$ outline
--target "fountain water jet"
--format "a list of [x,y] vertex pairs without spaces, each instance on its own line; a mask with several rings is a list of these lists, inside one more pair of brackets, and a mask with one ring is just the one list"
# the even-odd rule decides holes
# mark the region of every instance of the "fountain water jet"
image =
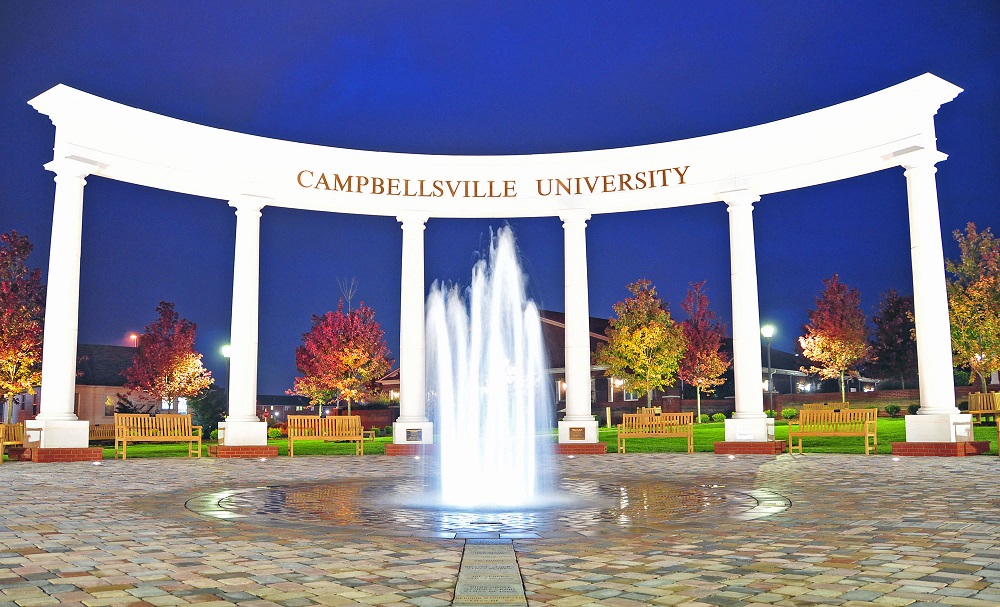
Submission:
[[427,379],[431,408],[436,412],[440,455],[440,501],[443,506],[483,509],[536,506],[552,487],[552,400],[538,308],[525,295],[525,278],[519,266],[512,230],[505,226],[492,238],[487,256],[475,264],[465,298],[456,286],[447,287],[435,282],[428,297],[426,311]]

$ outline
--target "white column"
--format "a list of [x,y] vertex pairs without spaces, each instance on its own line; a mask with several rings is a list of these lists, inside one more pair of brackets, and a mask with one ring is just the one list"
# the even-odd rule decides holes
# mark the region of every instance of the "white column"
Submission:
[[427,215],[414,213],[397,217],[403,231],[401,277],[401,305],[399,367],[400,373],[400,415],[393,427],[393,442],[397,444],[429,444],[433,442],[433,427],[426,414],[425,361],[425,343],[424,234]]
[[[969,415],[961,415],[955,404],[952,352],[943,249],[936,185],[935,164],[947,158],[945,154],[933,149],[922,149],[902,156],[901,165],[905,167],[911,247],[911,258],[914,292],[914,311],[918,361],[920,407],[918,416],[909,416],[906,424],[907,442],[954,442],[958,440],[970,440],[965,422]],[[961,432],[956,436],[956,427]]]
[[266,423],[259,420],[256,414],[259,302],[259,259],[261,210],[269,199],[252,196],[241,196],[230,201],[229,205],[236,209],[236,231],[230,349],[229,409],[224,428],[224,445],[229,446],[261,446],[267,444]]
[[41,447],[84,448],[88,446],[88,421],[79,421],[74,412],[77,353],[83,200],[85,177],[96,169],[93,164],[62,158],[58,158],[45,165],[46,169],[54,172],[56,182],[46,298],[40,410],[36,420],[27,422],[26,428],[41,428]]
[[761,373],[762,365],[760,341],[760,323],[753,220],[753,203],[759,201],[760,197],[746,190],[736,190],[722,193],[722,198],[727,204],[729,216],[731,259],[732,327],[734,360],[735,412],[732,419],[727,419],[725,425],[725,441],[752,441],[756,442],[774,440],[773,419],[767,418],[764,411]]
[[586,248],[586,224],[591,214],[583,209],[560,214],[564,230],[565,318],[565,358],[566,412],[564,418],[558,422],[558,443],[598,443],[598,424],[591,412],[591,366],[588,282]]

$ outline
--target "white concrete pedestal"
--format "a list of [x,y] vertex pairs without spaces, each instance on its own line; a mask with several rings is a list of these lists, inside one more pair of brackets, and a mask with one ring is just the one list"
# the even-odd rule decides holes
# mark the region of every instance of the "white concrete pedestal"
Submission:
[[725,442],[759,442],[774,441],[774,419],[766,417],[754,417],[752,418],[733,418],[725,420]]
[[917,414],[905,416],[906,441],[909,443],[914,442],[968,442],[973,440],[971,414]]
[[433,422],[429,421],[424,421],[402,422],[397,420],[393,425],[393,444],[433,444]]
[[[575,421],[569,420],[563,420],[558,422],[558,444],[564,444],[596,443],[599,441],[598,436],[598,429],[599,425],[598,421],[591,418],[592,419]],[[582,439],[580,436],[582,430]]]
[[[25,421],[26,441],[40,448],[89,448],[89,422],[82,420],[36,420]],[[40,443],[38,442],[40,434]]]
[[240,446],[267,446],[267,423],[260,421],[226,421],[219,423],[219,444],[227,447]]

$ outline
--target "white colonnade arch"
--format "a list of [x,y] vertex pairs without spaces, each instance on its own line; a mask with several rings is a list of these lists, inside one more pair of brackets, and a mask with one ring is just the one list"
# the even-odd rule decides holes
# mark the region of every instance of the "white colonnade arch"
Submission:
[[567,409],[559,429],[560,443],[597,443],[597,423],[590,414],[586,223],[592,215],[720,202],[727,203],[731,243],[736,414],[726,425],[726,441],[760,442],[773,439],[773,423],[765,417],[760,382],[759,318],[752,213],[754,203],[769,194],[839,180],[894,167],[905,167],[913,266],[922,415],[906,417],[909,441],[955,441],[960,414],[955,406],[942,245],[934,166],[946,157],[936,149],[934,116],[941,105],[957,97],[962,89],[929,73],[864,97],[764,125],[686,140],[607,150],[547,154],[467,157],[360,151],[289,142],[211,128],[132,108],[58,84],[29,102],[56,125],[54,160],[45,166],[57,175],[46,314],[42,405],[34,426],[42,428],[42,448],[87,446],[87,426],[73,415],[83,190],[89,175],[226,201],[236,209],[237,227],[231,362],[231,403],[226,429],[226,446],[266,445],[265,427],[255,418],[260,210],[265,206],[396,217],[403,229],[400,344],[401,408],[394,434],[396,444],[426,444],[433,439],[426,413],[423,370],[424,228],[428,218],[560,217],[564,225],[565,249]]

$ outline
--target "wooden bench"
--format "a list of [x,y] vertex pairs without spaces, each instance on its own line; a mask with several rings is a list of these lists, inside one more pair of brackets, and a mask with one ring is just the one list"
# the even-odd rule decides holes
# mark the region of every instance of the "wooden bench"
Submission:
[[89,429],[89,441],[113,441],[115,438],[115,424],[101,424],[99,425],[91,425]]
[[807,411],[833,411],[850,409],[850,402],[841,402],[839,403],[835,402],[833,403],[806,403],[802,405],[802,410]]
[[[115,455],[117,459],[120,448],[122,459],[127,459],[127,444],[138,442],[189,442],[188,458],[196,452],[199,459],[202,454],[202,426],[192,426],[191,414],[160,414],[153,416],[146,414],[128,414],[114,413],[115,423]],[[197,451],[194,449],[197,442]]]
[[973,423],[983,423],[987,418],[991,418],[995,424],[1000,413],[1000,392],[992,393],[973,393],[969,394],[968,409],[967,413],[971,414]]
[[618,425],[618,453],[625,453],[625,439],[630,438],[687,438],[687,453],[693,453],[693,412],[683,413],[639,414],[624,414],[622,423]]
[[[830,410],[805,410],[801,411],[797,420],[790,420],[788,426],[789,430],[788,447],[791,454],[793,450],[794,438],[798,438],[798,453],[802,453],[802,436],[831,437],[865,437],[865,455],[877,453],[877,418],[878,408],[834,411]],[[873,439],[873,447],[869,447],[869,438]],[[797,429],[792,426],[797,423]]]
[[636,413],[639,414],[653,414],[658,415],[662,413],[662,408],[658,406],[656,407],[641,407],[637,408]]
[[294,445],[296,441],[307,440],[342,441],[355,442],[355,455],[364,455],[363,442],[365,438],[360,416],[333,416],[327,417],[296,415],[288,415],[287,420],[288,444],[288,455],[294,458]]
[[23,423],[9,424],[0,424],[0,464],[3,460],[4,452],[8,446],[23,446],[25,441],[24,428]]

